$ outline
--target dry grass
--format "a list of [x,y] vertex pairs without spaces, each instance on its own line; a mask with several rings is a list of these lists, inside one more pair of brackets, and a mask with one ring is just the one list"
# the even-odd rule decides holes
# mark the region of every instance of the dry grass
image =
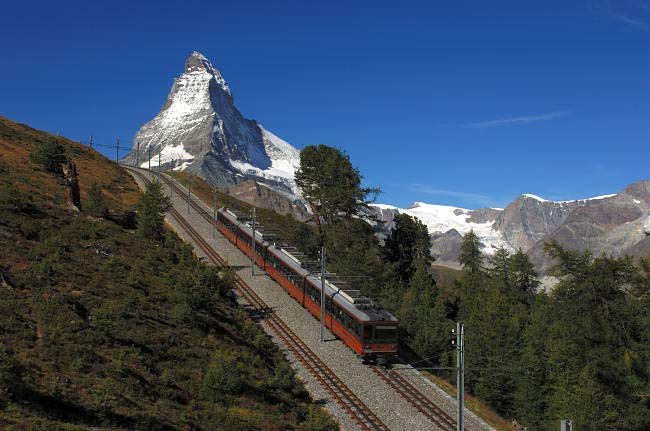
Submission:
[[[480,417],[497,430],[500,431],[520,431],[513,426],[511,422],[503,418],[475,397],[466,393],[465,396],[465,404],[467,408]],[[422,374],[445,391],[445,392],[454,397],[457,396],[456,386],[448,381],[429,372],[423,371]]]
[[64,197],[58,184],[60,180],[39,169],[29,161],[29,154],[40,144],[55,138],[64,144],[69,158],[77,165],[82,202],[82,206],[91,184],[95,182],[101,186],[109,207],[114,210],[123,210],[130,209],[138,200],[140,192],[132,178],[118,166],[112,163],[108,163],[105,157],[93,149],[63,137],[57,137],[22,124],[0,117],[0,164],[9,168],[8,177],[13,186],[21,190],[33,192],[37,189],[52,205],[62,205]]

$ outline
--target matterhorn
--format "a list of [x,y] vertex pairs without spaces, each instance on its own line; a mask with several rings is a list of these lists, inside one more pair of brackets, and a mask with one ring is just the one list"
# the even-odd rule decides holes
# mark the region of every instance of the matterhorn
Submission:
[[204,178],[213,184],[227,187],[250,179],[270,186],[279,191],[292,194],[297,191],[292,177],[299,164],[299,151],[288,143],[265,129],[256,121],[247,119],[235,108],[233,94],[221,74],[202,53],[194,52],[186,59],[184,72],[176,79],[166,100],[156,117],[141,127],[135,136],[131,152],[122,162],[126,164],[155,168],[165,169],[184,170]]

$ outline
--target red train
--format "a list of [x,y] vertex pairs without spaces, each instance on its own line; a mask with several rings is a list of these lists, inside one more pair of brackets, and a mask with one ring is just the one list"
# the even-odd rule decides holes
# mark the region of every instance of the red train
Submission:
[[[398,319],[389,312],[378,307],[373,301],[360,295],[360,291],[347,288],[345,283],[329,280],[325,279],[325,326],[350,347],[363,360],[369,362],[387,363],[397,354],[398,342]],[[289,248],[270,243],[262,232],[255,230],[255,263],[262,268],[297,301],[311,312],[316,318],[320,320],[320,299],[322,282],[320,274],[312,272],[305,268],[298,255],[290,253]],[[253,233],[252,224],[249,220],[228,209],[219,209],[217,213],[216,228],[244,253],[251,257],[252,237]]]

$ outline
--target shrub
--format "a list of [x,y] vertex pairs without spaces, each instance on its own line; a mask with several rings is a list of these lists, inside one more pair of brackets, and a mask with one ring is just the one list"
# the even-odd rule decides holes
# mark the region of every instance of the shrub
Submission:
[[7,207],[10,210],[25,214],[36,215],[40,213],[34,201],[33,196],[24,194],[17,190],[16,188],[9,184],[4,186],[0,190],[0,204]]
[[0,344],[0,407],[1,407],[10,400],[11,393],[19,387],[21,380],[18,364],[8,350],[6,349],[4,345]]
[[101,187],[96,183],[92,183],[88,192],[85,207],[88,212],[93,215],[98,216],[105,216],[107,209],[106,202],[103,195]]
[[297,427],[297,430],[302,431],[338,431],[339,427],[329,415],[322,409],[311,405],[308,409],[305,420]]
[[32,162],[40,165],[48,172],[57,175],[62,175],[62,165],[68,161],[63,144],[56,140],[49,140],[39,146],[33,151],[31,152],[29,157]]
[[241,392],[245,384],[244,370],[236,353],[221,349],[215,351],[209,364],[203,381],[202,394],[203,398],[209,401],[222,401],[227,395],[235,395]]

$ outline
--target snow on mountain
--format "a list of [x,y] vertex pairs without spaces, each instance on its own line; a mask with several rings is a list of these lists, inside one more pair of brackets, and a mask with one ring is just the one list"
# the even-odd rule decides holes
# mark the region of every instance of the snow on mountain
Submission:
[[295,195],[299,195],[299,191],[294,181],[294,174],[300,164],[300,154],[298,150],[285,141],[265,129],[259,124],[262,135],[266,152],[270,159],[271,165],[264,169],[258,167],[246,162],[233,159],[228,160],[231,165],[241,172],[274,181],[285,181]]
[[484,246],[483,253],[490,255],[498,247],[504,247],[512,251],[520,248],[527,253],[538,270],[544,272],[554,264],[553,259],[544,251],[544,245],[550,241],[556,241],[571,250],[589,250],[595,254],[646,256],[650,251],[650,241],[645,233],[650,232],[650,181],[642,180],[628,186],[619,193],[561,202],[550,201],[531,194],[520,195],[503,209],[485,208],[474,210],[416,202],[408,208],[403,209],[388,205],[374,205],[372,214],[380,223],[376,224],[379,234],[386,236],[394,226],[395,213],[404,213],[419,219],[427,226],[431,235],[431,253],[439,264],[458,268],[458,257],[462,243],[462,235],[473,229]]
[[131,153],[124,159],[125,163],[157,167],[159,159],[164,169],[186,170],[203,177],[214,184],[227,186],[248,180],[262,181],[284,192],[298,193],[292,177],[299,164],[299,151],[288,143],[265,129],[257,121],[246,119],[234,105],[234,99],[230,89],[222,75],[204,55],[194,51],[186,60],[184,72],[175,79],[166,101],[156,117],[141,127],[135,137]]
[[[453,230],[457,231],[461,236],[472,230],[478,235],[483,245],[483,251],[488,254],[492,254],[496,248],[503,247],[508,249],[512,249],[501,233],[494,228],[495,217],[482,222],[477,221],[473,211],[467,209],[448,206],[429,204],[421,202],[416,202],[407,208],[402,209],[394,206],[382,204],[377,204],[371,205],[379,210],[395,211],[401,213],[407,214],[418,219],[427,226],[430,235],[443,234]],[[503,210],[494,209],[495,214]]]
[[584,199],[571,200],[563,201],[555,201],[547,200],[536,195],[532,194],[522,194],[521,196],[527,198],[531,198],[541,202],[549,202],[559,204],[590,201],[595,200],[599,200],[608,198],[616,196],[616,194],[610,194],[602,195]]

